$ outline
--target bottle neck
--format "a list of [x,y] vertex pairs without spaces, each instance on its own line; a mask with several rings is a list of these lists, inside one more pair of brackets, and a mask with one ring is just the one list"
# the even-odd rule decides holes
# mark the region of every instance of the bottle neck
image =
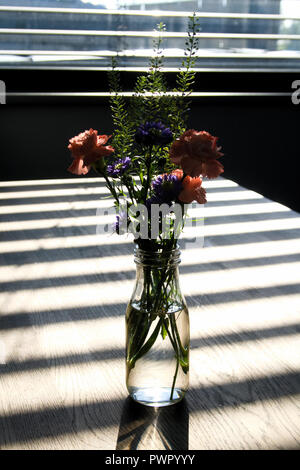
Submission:
[[180,252],[178,248],[170,251],[158,251],[154,252],[144,251],[137,248],[135,251],[135,262],[137,266],[137,272],[136,283],[132,299],[139,304],[141,309],[156,314],[159,312],[166,312],[173,308],[176,304],[179,310],[182,303],[182,296],[179,285],[178,266],[180,259]]
[[177,270],[178,266],[180,262],[180,251],[178,247],[172,250],[146,251],[136,247],[134,254],[134,260],[137,266],[138,271],[140,267],[145,268],[156,270]]

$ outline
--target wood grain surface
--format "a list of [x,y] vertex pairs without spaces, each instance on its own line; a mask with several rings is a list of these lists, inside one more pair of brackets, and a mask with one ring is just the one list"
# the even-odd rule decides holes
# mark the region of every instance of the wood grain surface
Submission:
[[182,240],[181,286],[189,307],[191,323],[191,356],[190,389],[182,403],[159,410],[141,406],[128,399],[125,383],[124,345],[125,335],[124,314],[134,283],[133,243],[130,237],[112,235],[109,228],[114,219],[106,188],[100,179],[73,179],[61,180],[0,182],[0,449],[192,449],[300,449],[300,215],[281,205],[222,178],[205,182],[209,201],[204,207],[193,205],[190,212],[198,218],[196,226],[187,227]]

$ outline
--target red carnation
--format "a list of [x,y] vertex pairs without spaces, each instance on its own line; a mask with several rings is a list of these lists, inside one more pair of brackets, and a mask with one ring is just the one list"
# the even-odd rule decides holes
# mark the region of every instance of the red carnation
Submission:
[[172,162],[176,164],[180,164],[184,172],[191,177],[206,176],[209,178],[215,178],[221,174],[224,170],[222,164],[217,159],[223,155],[220,151],[221,147],[216,146],[218,138],[213,136],[205,131],[188,130],[178,139],[173,143],[170,149],[170,157]]
[[84,175],[88,173],[93,163],[103,157],[110,155],[115,150],[110,146],[105,146],[105,145],[111,136],[103,135],[99,135],[97,130],[90,129],[85,131],[70,139],[68,147],[74,160],[68,169],[72,173],[78,175]]

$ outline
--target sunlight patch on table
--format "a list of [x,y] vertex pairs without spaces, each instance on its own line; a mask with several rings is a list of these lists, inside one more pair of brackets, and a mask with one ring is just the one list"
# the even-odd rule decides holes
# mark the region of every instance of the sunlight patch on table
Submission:
[[[4,395],[9,392],[9,397],[6,397],[6,407],[4,411],[4,415],[8,416],[13,413],[18,413],[22,414],[26,409],[32,412],[36,412],[44,407],[47,402],[47,408],[57,409],[60,403],[65,407],[73,407],[80,406],[83,399],[85,403],[90,402],[96,402],[105,398],[108,400],[120,400],[125,398],[125,370],[123,380],[120,380],[120,374],[113,373],[114,368],[120,370],[119,364],[111,360],[111,374],[108,367],[105,371],[98,363],[89,363],[86,365],[77,365],[73,367],[58,367],[49,370],[47,369],[34,371],[27,375],[28,381],[27,383],[25,374],[20,374],[4,375],[1,380],[0,389]],[[13,382],[14,386],[10,386]]]
[[106,181],[102,178],[96,177],[89,177],[85,179],[80,178],[75,178],[69,177],[71,178],[57,179],[42,179],[14,181],[0,181],[0,187],[16,187],[42,185],[47,185],[68,184],[73,185],[71,184],[87,185],[90,183],[97,183],[100,185],[104,185]]
[[98,187],[77,187],[69,189],[57,189],[37,190],[19,191],[15,193],[9,192],[0,192],[0,201],[3,200],[12,198],[13,199],[19,199],[23,200],[27,198],[37,198],[50,197],[48,198],[63,196],[73,196],[78,197],[82,195],[86,196],[89,195],[98,195],[109,194],[109,190],[105,187],[101,187],[101,185]]
[[[264,450],[289,449],[298,448],[299,426],[299,417],[295,412],[295,403],[288,398],[284,397],[268,399],[259,402],[247,403],[247,406],[242,405],[238,406],[225,406],[223,410],[221,406],[208,411],[202,410],[190,410],[189,420],[191,430],[195,426],[199,431],[195,434],[190,434],[190,441],[189,446],[190,450],[197,450],[201,449],[212,450]],[[293,397],[299,402],[300,395]],[[294,434],[295,440],[290,436]],[[214,440],[213,436],[219,436]]]
[[298,353],[300,346],[300,334],[290,335],[287,343],[285,337],[259,338],[255,341],[247,340],[225,344],[218,344],[206,346],[202,346],[198,348],[192,348],[191,353],[191,386],[206,386],[222,384],[228,384],[241,381],[253,380],[274,375],[279,375],[287,373],[300,372],[300,356]]
[[[109,352],[108,356],[113,360],[120,358],[120,349],[124,352],[125,324],[125,312],[121,312],[124,314],[116,318],[103,317],[97,318],[96,313],[94,318],[89,319],[83,318],[79,321],[73,320],[62,322],[59,321],[59,315],[57,323],[47,323],[47,317],[45,314],[44,323],[33,325],[29,328],[19,328],[3,331],[1,338],[6,350],[6,363],[13,361],[19,362],[39,360],[41,358],[48,358],[50,363],[55,367],[55,357],[71,356],[69,361],[72,365],[72,356],[91,354],[91,361],[101,357],[102,353],[106,359],[105,353]],[[96,357],[92,357],[93,352]],[[75,357],[73,362],[76,363]]]
[[97,200],[82,200],[67,202],[54,202],[50,203],[30,204],[16,204],[0,206],[0,214],[13,214],[47,212],[53,212],[53,217],[55,217],[55,214],[60,211],[67,211],[86,210],[90,209],[95,210],[103,208],[108,208],[113,206],[112,199],[101,199]]

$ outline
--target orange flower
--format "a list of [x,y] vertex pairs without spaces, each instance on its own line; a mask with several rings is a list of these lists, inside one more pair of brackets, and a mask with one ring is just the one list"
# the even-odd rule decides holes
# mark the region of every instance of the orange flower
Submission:
[[[206,197],[206,193],[205,189],[201,186],[202,184],[202,178],[198,177],[193,178],[187,175],[182,182],[183,189],[179,195],[179,200],[185,203],[190,203],[196,200],[199,204],[203,204],[207,202]],[[174,171],[180,171],[179,169]]]
[[68,169],[71,173],[79,175],[87,174],[92,164],[96,161],[103,157],[110,155],[115,150],[110,146],[105,146],[108,140],[112,136],[102,135],[98,136],[98,131],[91,129],[85,131],[70,139],[68,147],[74,160]]
[[68,171],[74,174],[79,175],[83,175],[87,174],[90,169],[90,167],[85,166],[84,161],[81,157],[77,157],[79,158],[74,158],[73,162],[68,169]]
[[201,175],[210,178],[214,178],[220,175],[224,171],[221,163],[216,160],[223,155],[220,151],[221,147],[217,147],[217,142],[218,138],[213,136],[205,131],[197,131],[192,129],[187,131],[171,145],[170,152],[171,161],[176,164],[180,164],[184,172],[190,176],[197,177]]
[[87,130],[70,139],[68,147],[72,154],[73,158],[80,157],[87,154],[94,149],[97,144],[97,131],[92,129]]

